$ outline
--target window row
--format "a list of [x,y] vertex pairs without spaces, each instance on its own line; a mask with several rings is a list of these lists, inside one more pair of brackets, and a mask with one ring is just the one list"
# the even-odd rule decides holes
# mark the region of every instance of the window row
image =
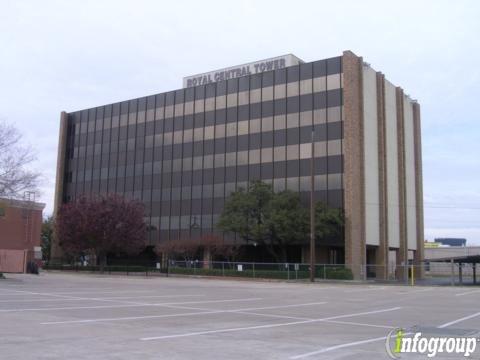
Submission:
[[[84,154],[85,146],[89,147],[86,151],[99,151],[101,143],[107,148],[110,141],[114,143],[118,140],[119,144],[125,144],[131,149],[135,148],[135,140],[141,143],[143,138],[147,148],[155,146],[185,143],[195,141],[210,140],[215,138],[219,138],[269,132],[269,131],[295,128],[342,121],[342,116],[341,107],[333,107],[325,109],[321,109],[286,115],[280,115],[269,117],[246,120],[230,123],[220,123],[220,124],[174,131],[160,131],[161,128],[154,129],[154,126],[148,129],[144,129],[140,132],[130,131],[126,128],[121,128],[119,133],[95,133],[95,137],[90,137],[80,136],[79,141],[79,147],[74,149],[73,157]],[[70,146],[74,146],[73,142]]]
[[[233,126],[218,125],[199,129],[194,131],[189,130],[181,132],[154,135],[150,135],[143,138],[134,138],[102,145],[100,144],[75,147],[72,156],[66,157],[74,162],[86,157],[103,154],[114,153],[136,152],[138,154],[143,154],[143,150],[155,147],[155,152],[157,156],[163,152],[168,156],[169,152],[173,152],[173,158],[182,157],[184,153],[197,155],[259,148],[261,147],[291,145],[300,143],[311,142],[312,130],[311,124],[306,126],[283,129],[267,130],[259,132],[252,126],[259,124],[254,121],[250,121],[240,125],[232,124]],[[337,121],[328,123],[316,124],[313,128],[315,141],[323,141],[342,138],[342,122]],[[234,131],[239,135],[228,136]],[[185,137],[186,132],[190,133],[189,137]],[[249,127],[255,132],[248,132]],[[144,153],[152,153],[148,150]]]
[[[93,192],[103,191],[114,192],[137,191],[167,188],[178,186],[184,186],[227,183],[232,182],[240,183],[245,181],[261,179],[267,181],[274,178],[311,176],[310,159],[294,160],[275,163],[262,164],[246,165],[241,166],[180,172],[160,174],[149,176],[132,176],[126,177],[122,174],[116,173],[117,178],[101,179],[84,178],[84,173],[77,174],[77,183],[66,183],[66,193],[71,196],[84,191]],[[343,172],[343,156],[330,156],[314,159],[314,175],[336,174]]]
[[[180,158],[172,160],[163,159],[165,160],[142,162],[137,164],[123,165],[118,165],[114,167],[84,166],[94,164],[83,164],[78,168],[78,172],[84,173],[85,178],[100,179],[106,179],[110,177],[115,177],[119,174],[126,174],[126,176],[158,174],[185,171],[246,165],[263,164],[288,160],[307,159],[311,158],[311,143],[303,143],[305,144],[273,147],[226,153]],[[314,147],[314,157],[320,157],[338,155],[342,154],[342,140],[329,140],[331,141],[315,142]],[[71,176],[72,179],[76,179],[76,176]]]
[[[288,82],[285,78],[286,69],[229,80],[192,88],[182,89],[169,92],[131,100],[81,111],[71,113],[75,123],[84,122],[91,120],[107,118],[115,115],[134,114],[139,114],[139,121],[144,121],[146,112],[151,109],[171,106],[177,104],[181,104],[203,99],[207,100],[215,96],[230,95],[236,93],[242,94],[246,91],[259,91],[265,92],[265,98],[269,98],[269,92],[274,92],[280,97],[283,93],[297,95],[314,91],[338,88],[342,86],[340,60],[335,65],[325,72],[326,65],[321,71],[315,71],[315,63],[302,64],[299,72],[296,66],[288,68]],[[81,131],[92,131],[89,124],[89,129]],[[315,62],[324,64],[326,62]],[[267,90],[262,91],[262,87]]]
[[341,105],[341,99],[338,99],[340,103],[336,102],[327,107],[312,108],[307,106],[291,113],[280,112],[279,114],[270,115],[270,111],[263,110],[252,113],[233,112],[227,116],[219,112],[203,113],[194,119],[176,119],[170,118],[163,121],[138,125],[131,127],[124,126],[107,131],[99,131],[89,135],[83,134],[76,136],[72,133],[68,137],[68,149],[78,145],[83,146],[104,143],[119,140],[164,134],[165,138],[164,142],[186,142],[190,138],[202,136],[206,128],[206,137],[211,132],[210,128],[214,126],[225,128],[224,132],[235,136],[237,127],[240,131],[252,133],[277,129],[293,128],[304,125],[321,124],[327,122],[342,121]]

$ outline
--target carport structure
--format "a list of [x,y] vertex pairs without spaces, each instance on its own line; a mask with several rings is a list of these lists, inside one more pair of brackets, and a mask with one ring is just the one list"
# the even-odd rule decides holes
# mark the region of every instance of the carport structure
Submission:
[[472,284],[477,284],[477,266],[480,262],[480,246],[458,246],[453,247],[425,248],[424,252],[426,265],[431,269],[436,269],[438,273],[441,273],[446,276],[450,276],[452,286],[456,282],[459,284],[464,284],[467,276],[472,278]]
[[439,259],[435,259],[431,262],[442,262],[446,263],[446,262],[451,264],[451,273],[452,285],[454,285],[454,280],[456,276],[455,271],[455,264],[458,268],[458,280],[460,285],[464,285],[464,278],[463,273],[464,265],[470,264],[472,272],[472,279],[473,285],[477,285],[477,264],[480,263],[480,255],[468,255],[464,256],[459,256],[447,258]]

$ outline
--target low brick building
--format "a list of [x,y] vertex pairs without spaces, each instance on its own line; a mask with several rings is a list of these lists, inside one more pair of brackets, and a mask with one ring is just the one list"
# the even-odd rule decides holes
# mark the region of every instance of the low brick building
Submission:
[[28,261],[40,261],[42,257],[40,244],[41,240],[42,212],[46,204],[30,201],[25,201],[0,198],[0,272],[25,272]]

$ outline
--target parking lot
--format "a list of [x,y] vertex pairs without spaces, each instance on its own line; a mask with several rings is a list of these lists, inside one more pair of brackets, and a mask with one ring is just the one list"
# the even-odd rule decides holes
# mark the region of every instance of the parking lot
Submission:
[[[0,280],[0,358],[5,359],[379,359],[387,358],[384,338],[393,328],[418,326],[424,329],[444,329],[452,332],[468,330],[469,335],[480,329],[480,287],[415,287],[361,284],[264,282],[191,278],[155,278],[56,273],[43,273],[39,275],[8,275],[6,280]],[[473,358],[479,358],[480,350],[476,350]]]

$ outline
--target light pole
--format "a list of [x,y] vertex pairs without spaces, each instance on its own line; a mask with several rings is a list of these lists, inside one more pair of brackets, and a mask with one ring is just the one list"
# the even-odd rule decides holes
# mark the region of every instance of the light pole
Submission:
[[310,281],[313,282],[315,281],[315,218],[314,195],[315,186],[314,179],[314,129],[312,126],[311,141],[311,159],[310,164],[311,180],[310,203]]

